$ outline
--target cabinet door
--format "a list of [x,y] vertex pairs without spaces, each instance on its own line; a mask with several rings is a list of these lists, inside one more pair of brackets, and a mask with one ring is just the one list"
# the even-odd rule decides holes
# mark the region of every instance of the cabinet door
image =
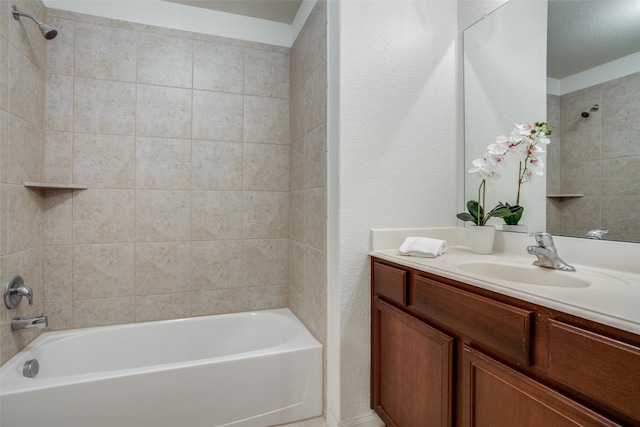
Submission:
[[374,297],[372,328],[372,406],[388,427],[413,427],[450,426],[452,418],[452,369],[453,339],[379,299]]
[[573,427],[620,426],[559,393],[469,347],[463,349],[463,426],[485,427],[489,426],[548,427]]

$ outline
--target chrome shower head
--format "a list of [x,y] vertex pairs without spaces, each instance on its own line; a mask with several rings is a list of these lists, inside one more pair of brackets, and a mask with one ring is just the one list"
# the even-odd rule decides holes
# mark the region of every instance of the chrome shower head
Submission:
[[599,105],[598,104],[594,104],[589,110],[586,110],[581,113],[581,115],[583,118],[587,118],[589,117],[591,112],[600,110],[599,109]]
[[29,18],[33,20],[38,26],[45,39],[50,40],[57,36],[57,30],[47,25],[40,21],[36,18],[29,14],[24,12],[20,12],[14,4],[12,7],[12,14],[15,20],[19,20],[20,16],[24,16]]

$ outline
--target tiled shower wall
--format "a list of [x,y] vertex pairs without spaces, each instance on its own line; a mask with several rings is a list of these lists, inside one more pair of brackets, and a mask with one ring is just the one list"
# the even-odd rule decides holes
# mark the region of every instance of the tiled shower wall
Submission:
[[44,198],[46,217],[43,248],[46,306],[52,329],[84,327],[282,307],[288,304],[290,108],[289,49],[50,10],[47,22],[59,30],[59,36],[47,44],[45,180],[88,185],[87,191],[47,191]]
[[327,209],[326,205],[327,123],[327,17],[325,0],[318,2],[291,50],[291,174],[290,273],[289,306],[319,341],[326,343],[326,255]]
[[12,333],[9,326],[10,319],[16,316],[38,315],[44,311],[44,289],[42,275],[42,245],[44,221],[44,202],[41,192],[30,190],[22,185],[24,181],[41,181],[43,173],[43,132],[45,85],[45,41],[36,25],[31,20],[15,21],[11,16],[10,8],[13,3],[22,11],[43,17],[45,9],[41,1],[12,1],[0,0],[0,281],[0,286],[4,286],[4,281],[12,274],[19,273],[34,292],[34,304],[30,307],[25,297],[17,309],[9,311],[2,302],[0,306],[0,365],[38,335],[38,331],[33,329]]
[[[549,174],[548,193],[582,193],[585,197],[556,199],[547,199],[547,227],[550,233],[583,238],[590,229],[610,229],[604,239],[640,242],[640,227],[637,214],[640,210],[640,181],[637,177],[637,172],[640,168],[640,147],[637,136],[640,132],[640,72],[631,75],[581,90],[559,97],[548,97],[549,121],[557,126],[552,138],[552,144],[557,144],[557,148],[549,147],[549,169],[560,164],[560,174],[555,179]],[[597,103],[601,107],[587,118],[582,118],[580,113]]]

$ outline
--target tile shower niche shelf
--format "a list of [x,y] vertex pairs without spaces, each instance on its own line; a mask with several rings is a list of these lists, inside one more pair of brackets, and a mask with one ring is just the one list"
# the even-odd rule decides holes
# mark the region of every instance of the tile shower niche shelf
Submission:
[[549,194],[545,197],[550,198],[563,199],[584,197],[584,194],[576,193],[561,193],[557,194]]
[[36,182],[24,182],[23,185],[28,188],[45,189],[73,190],[83,190],[88,188],[86,185],[76,184],[52,183]]

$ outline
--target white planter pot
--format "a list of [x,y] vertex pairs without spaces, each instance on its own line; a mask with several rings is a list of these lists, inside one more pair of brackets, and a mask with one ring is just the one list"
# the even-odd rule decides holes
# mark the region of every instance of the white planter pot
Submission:
[[478,226],[470,226],[470,247],[472,252],[478,254],[491,254],[493,246],[496,228],[492,225]]

